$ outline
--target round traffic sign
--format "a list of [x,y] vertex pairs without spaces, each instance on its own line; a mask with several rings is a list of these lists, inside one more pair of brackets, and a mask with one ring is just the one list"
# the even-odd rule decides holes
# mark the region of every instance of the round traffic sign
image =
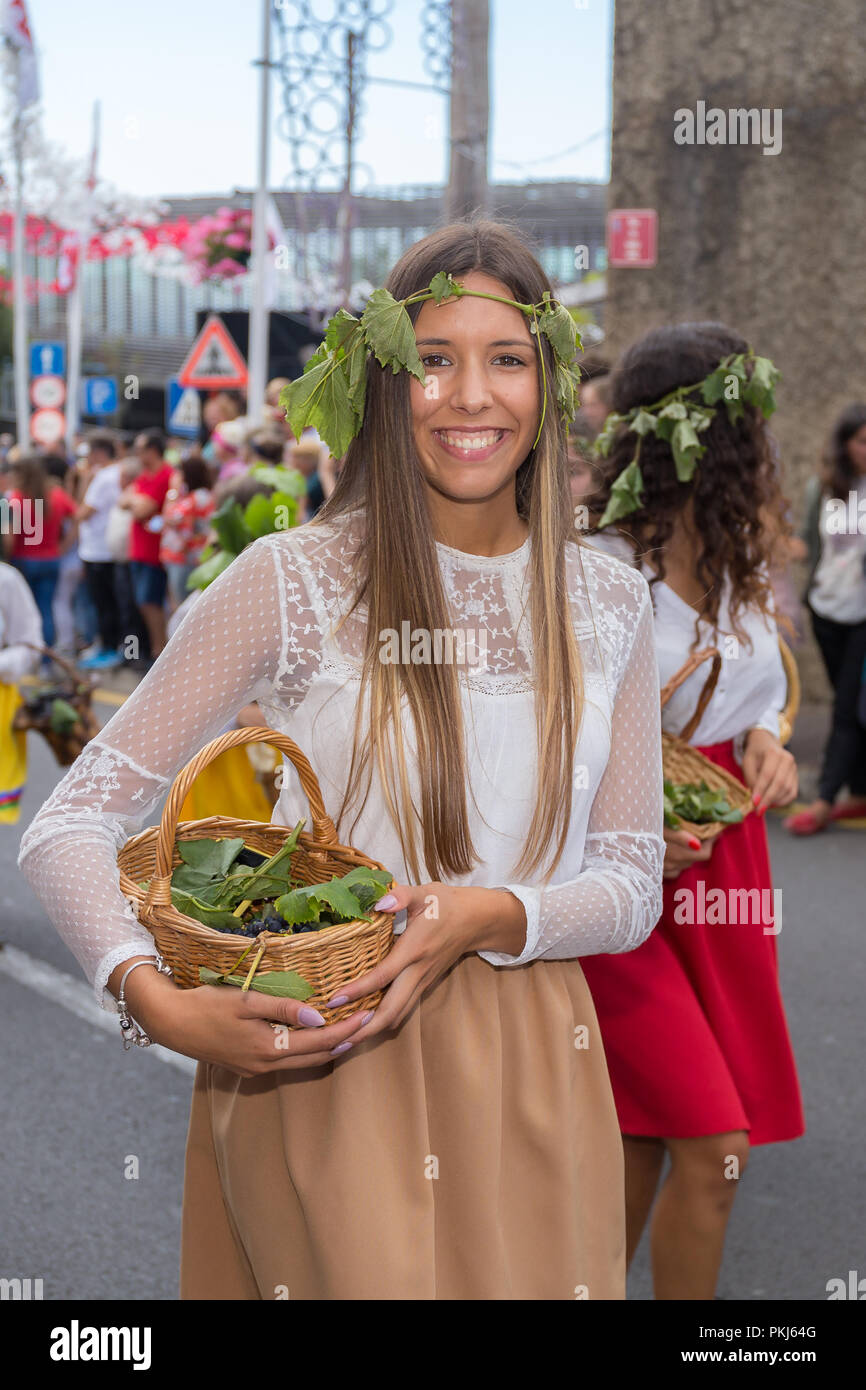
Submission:
[[64,404],[66,397],[66,386],[63,378],[55,375],[43,375],[34,378],[31,382],[30,392],[33,405],[38,408],[58,409]]
[[49,408],[38,409],[32,416],[30,424],[31,436],[37,443],[45,445],[55,444],[65,436],[66,430],[66,418],[61,411]]

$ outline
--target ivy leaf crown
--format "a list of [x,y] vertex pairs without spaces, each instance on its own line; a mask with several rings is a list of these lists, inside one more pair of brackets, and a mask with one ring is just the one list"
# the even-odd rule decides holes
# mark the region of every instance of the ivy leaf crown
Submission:
[[531,319],[530,332],[545,334],[555,358],[553,380],[549,383],[544,354],[539,352],[542,376],[542,409],[533,449],[539,441],[551,394],[565,422],[573,420],[578,404],[579,369],[574,358],[583,346],[574,320],[568,310],[546,290],[538,304],[528,304],[493,294],[466,289],[445,270],[435,273],[428,287],[397,301],[385,287],[373,290],[359,318],[341,308],[328,320],[324,340],[305,366],[303,375],[284,387],[279,398],[294,435],[299,438],[305,428],[313,426],[336,458],[342,457],[364,422],[367,354],[372,353],[382,367],[391,367],[393,374],[405,369],[426,385],[426,375],[417,349],[412,321],[406,307],[432,298],[438,305],[450,299],[471,295],[513,305]]
[[674,389],[652,405],[636,405],[626,414],[611,413],[594,443],[596,456],[607,458],[614,442],[622,433],[631,432],[637,436],[636,448],[631,460],[614,481],[606,507],[597,525],[601,529],[640,508],[643,503],[643,481],[639,460],[643,439],[651,434],[670,445],[678,480],[685,483],[692,480],[699,460],[707,450],[699,437],[711,424],[719,404],[724,404],[731,424],[743,418],[747,404],[760,410],[766,420],[776,408],[775,388],[781,374],[769,358],[758,356],[750,348],[744,353],[728,355],[701,381]]

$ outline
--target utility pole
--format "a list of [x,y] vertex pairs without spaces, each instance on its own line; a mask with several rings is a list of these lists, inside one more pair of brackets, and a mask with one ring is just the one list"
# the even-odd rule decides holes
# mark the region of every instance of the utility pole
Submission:
[[459,220],[476,210],[486,211],[488,206],[488,142],[489,108],[488,54],[489,40],[489,0],[452,0],[452,82],[450,112],[450,165],[446,204],[447,220]]
[[356,34],[351,30],[346,31],[346,45],[347,102],[345,179],[338,214],[338,230],[341,242],[340,283],[341,301],[348,304],[352,281],[352,255],[351,244],[352,222],[352,185],[355,117],[355,60]]
[[257,422],[263,407],[267,382],[269,310],[267,291],[266,260],[268,255],[267,222],[269,154],[271,0],[262,0],[262,56],[260,60],[258,147],[258,178],[253,205],[251,259],[251,301],[248,342],[248,365],[249,371],[247,395],[248,412]]

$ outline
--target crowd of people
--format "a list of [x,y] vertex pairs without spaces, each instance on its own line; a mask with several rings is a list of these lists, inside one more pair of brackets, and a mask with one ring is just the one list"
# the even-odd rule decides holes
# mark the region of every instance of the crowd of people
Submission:
[[8,504],[7,515],[32,519],[33,525],[11,524],[2,528],[3,560],[19,570],[31,590],[41,622],[41,639],[47,647],[75,660],[84,670],[108,670],[125,665],[139,673],[148,670],[165,645],[170,617],[188,597],[188,580],[212,537],[211,519],[237,483],[259,464],[280,466],[301,473],[306,483],[298,520],[312,518],[333,490],[338,466],[313,430],[296,440],[277,401],[285,379],[269,382],[264,410],[257,421],[245,414],[244,396],[234,391],[217,391],[203,406],[206,439],[199,444],[167,437],[155,427],[134,435],[102,428],[80,436],[69,455],[60,447],[23,450],[8,439],[0,457],[0,494]]

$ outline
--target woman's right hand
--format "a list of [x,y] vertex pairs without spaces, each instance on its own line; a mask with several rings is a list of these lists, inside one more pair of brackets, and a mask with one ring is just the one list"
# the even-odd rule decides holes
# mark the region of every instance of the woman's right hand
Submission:
[[664,827],[665,850],[663,878],[668,879],[676,878],[683,870],[698,862],[704,862],[710,859],[713,850],[714,840],[701,842],[689,832]]
[[314,1019],[322,1017],[301,1002],[229,986],[204,985],[184,991],[151,968],[131,973],[125,992],[130,1014],[154,1041],[176,1052],[225,1068],[245,1077],[325,1065],[334,1060],[333,1050],[350,1039],[373,1015],[364,1009],[335,1024],[316,1024]]

